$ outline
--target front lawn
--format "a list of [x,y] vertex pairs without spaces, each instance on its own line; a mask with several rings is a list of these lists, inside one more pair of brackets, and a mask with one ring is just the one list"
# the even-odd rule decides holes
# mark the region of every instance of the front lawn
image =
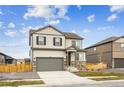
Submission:
[[15,86],[28,85],[32,85],[39,84],[43,84],[45,83],[41,80],[35,80],[33,81],[19,81],[7,82],[3,81],[3,83],[1,80],[0,85],[1,86]]
[[90,71],[92,72],[87,71],[89,72],[85,72],[79,71],[81,72],[76,72],[75,74],[82,77],[86,77],[97,76],[124,76],[124,74],[120,73],[107,72],[96,72]]
[[97,78],[90,78],[91,80],[100,81],[113,80],[124,80],[124,76],[119,76],[117,77],[109,77]]
[[[82,77],[94,77],[92,78],[88,78],[90,79],[98,81],[112,80],[124,80],[124,74],[123,73],[119,73],[107,72],[83,72],[79,71],[81,72],[76,72],[75,74]],[[109,77],[110,76],[116,76],[114,77]],[[101,76],[102,77],[97,77],[97,76]],[[108,77],[104,77],[104,76],[108,76]]]

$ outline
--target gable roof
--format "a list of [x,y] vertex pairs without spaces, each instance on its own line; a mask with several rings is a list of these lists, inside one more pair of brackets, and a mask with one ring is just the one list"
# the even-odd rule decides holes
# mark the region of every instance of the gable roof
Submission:
[[124,37],[124,36],[116,37],[117,36],[114,36],[110,37],[99,42],[88,47],[84,49],[86,49],[98,46],[104,44],[111,42],[112,42],[123,37]]
[[74,33],[68,32],[62,32],[56,28],[50,25],[49,25],[47,26],[46,26],[42,28],[40,28],[36,30],[32,30],[31,28],[30,33],[31,34],[32,34],[36,32],[40,31],[46,28],[50,27],[54,29],[65,36],[66,38],[71,39],[84,39],[82,37]]
[[84,39],[80,36],[74,33],[68,32],[62,32],[56,28],[50,25],[46,26],[42,28],[40,28],[36,30],[31,29],[29,32],[30,35],[29,36],[29,46],[30,44],[31,39],[30,41],[31,38],[30,37],[33,33],[40,31],[46,28],[50,27],[54,29],[60,33],[65,36],[66,39],[77,39],[81,40]]
[[6,57],[6,59],[14,59],[14,58],[5,54],[0,52],[0,55],[2,55]]
[[82,37],[74,33],[66,32],[62,32],[66,39],[84,39]]
[[49,25],[47,26],[46,26],[42,28],[40,28],[36,30],[31,29],[30,32],[30,34],[32,34],[36,32],[40,31],[46,28],[50,27],[54,29],[58,32],[62,34],[63,33],[56,28],[50,25]]

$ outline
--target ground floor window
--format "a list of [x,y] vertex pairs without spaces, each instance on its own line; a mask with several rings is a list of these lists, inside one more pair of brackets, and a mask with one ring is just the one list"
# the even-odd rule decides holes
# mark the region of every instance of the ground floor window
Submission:
[[81,61],[85,61],[85,53],[80,52],[82,53],[78,52],[76,54],[76,60]]
[[80,61],[79,60],[79,53],[76,53],[76,60]]

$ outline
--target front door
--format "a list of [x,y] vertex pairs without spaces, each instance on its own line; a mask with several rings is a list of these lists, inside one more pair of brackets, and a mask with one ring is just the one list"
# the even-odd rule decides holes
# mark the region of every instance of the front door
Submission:
[[70,67],[71,63],[71,52],[69,52],[68,55],[68,64]]

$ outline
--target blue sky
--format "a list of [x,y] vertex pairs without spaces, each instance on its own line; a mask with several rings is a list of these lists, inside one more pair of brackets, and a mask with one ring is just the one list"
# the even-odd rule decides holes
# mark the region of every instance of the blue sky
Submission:
[[123,32],[124,26],[124,6],[96,6],[92,5],[86,6],[59,6],[13,6],[6,6],[2,5],[4,6],[0,6],[0,51],[16,58],[20,58],[29,57],[29,50],[28,37],[28,33],[29,29],[37,29],[41,27],[45,26],[49,24],[53,25],[61,31],[66,32],[73,32],[78,34],[84,37],[83,46],[86,47],[91,45],[101,40],[111,36],[120,36],[124,35],[124,30]]

